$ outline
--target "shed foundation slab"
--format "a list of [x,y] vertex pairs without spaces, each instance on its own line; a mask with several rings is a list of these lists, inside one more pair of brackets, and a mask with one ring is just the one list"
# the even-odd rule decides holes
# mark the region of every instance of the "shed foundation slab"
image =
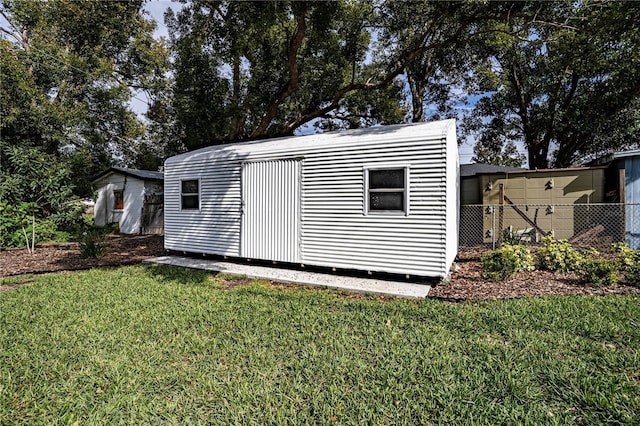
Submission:
[[293,283],[363,293],[395,296],[403,298],[426,298],[431,287],[427,284],[422,284],[343,276],[304,271],[293,270],[252,265],[246,265],[206,259],[199,259],[177,256],[164,256],[145,260],[144,262],[166,265],[245,275],[249,278],[261,278],[279,282]]

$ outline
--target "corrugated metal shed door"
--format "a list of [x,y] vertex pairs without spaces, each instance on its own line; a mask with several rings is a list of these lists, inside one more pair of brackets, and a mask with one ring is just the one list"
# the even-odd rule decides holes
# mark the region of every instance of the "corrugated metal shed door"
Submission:
[[300,160],[288,160],[261,161],[244,163],[242,169],[242,191],[243,205],[241,257],[299,263],[300,184]]

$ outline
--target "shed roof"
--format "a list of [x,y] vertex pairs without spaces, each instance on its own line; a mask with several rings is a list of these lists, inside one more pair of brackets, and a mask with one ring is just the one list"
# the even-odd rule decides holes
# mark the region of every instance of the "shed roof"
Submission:
[[210,146],[171,157],[166,160],[165,164],[169,164],[213,158],[220,155],[235,153],[278,152],[283,154],[299,148],[313,148],[324,147],[329,148],[350,144],[360,144],[364,147],[373,137],[378,141],[388,140],[391,144],[403,139],[412,140],[423,138],[428,139],[440,138],[445,139],[449,128],[455,125],[455,119],[449,119],[425,123],[414,123],[382,126],[298,136],[293,136]]
[[98,174],[92,181],[94,182],[104,177],[109,174],[113,173],[117,173],[138,178],[143,180],[162,181],[164,180],[164,174],[161,172],[154,171],[133,169],[113,166],[106,170]]
[[471,164],[462,164],[460,167],[460,176],[465,177],[474,176],[478,174],[497,173],[509,172],[518,171],[523,171],[527,169],[524,169],[515,167],[503,166],[488,164],[476,163]]

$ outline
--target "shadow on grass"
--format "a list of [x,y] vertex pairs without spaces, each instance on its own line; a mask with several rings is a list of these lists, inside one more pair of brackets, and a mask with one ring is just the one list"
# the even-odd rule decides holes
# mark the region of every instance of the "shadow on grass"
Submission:
[[199,285],[210,281],[212,276],[211,272],[202,270],[154,264],[144,264],[144,268],[147,273],[152,276],[160,282],[167,283],[173,283],[193,285]]

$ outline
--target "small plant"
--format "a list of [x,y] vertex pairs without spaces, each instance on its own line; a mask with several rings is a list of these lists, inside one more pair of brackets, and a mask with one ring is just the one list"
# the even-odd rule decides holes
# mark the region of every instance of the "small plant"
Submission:
[[94,229],[83,232],[78,238],[80,254],[82,258],[99,258],[105,255],[106,249],[106,239],[103,233]]
[[636,286],[636,287],[640,286],[640,254],[636,254],[635,262],[632,265],[627,267],[623,272],[624,280],[626,284]]
[[537,263],[539,269],[558,272],[567,272],[576,271],[580,266],[583,257],[577,250],[576,251],[566,239],[556,240],[549,236],[543,237],[543,245],[537,250]]
[[623,242],[620,242],[611,244],[611,251],[616,254],[618,259],[620,270],[625,270],[635,264],[639,255],[639,252],[629,247],[627,243]]
[[640,250],[633,250],[629,245],[624,242],[613,243],[610,250],[617,255],[617,264],[619,271],[624,276],[624,282],[629,285],[640,286]]
[[516,234],[513,230],[509,228],[505,228],[502,232],[502,238],[501,240],[503,245],[509,245],[514,246],[519,244],[521,239],[519,235]]
[[586,283],[590,283],[599,286],[609,286],[616,285],[618,280],[618,269],[616,263],[610,260],[604,259],[595,259],[591,258],[582,260],[580,268],[576,271],[581,280]]
[[516,244],[518,245],[505,245],[500,249],[508,253],[512,253],[516,258],[516,272],[524,272],[533,271],[535,268],[535,260],[533,256],[528,248],[522,245]]
[[497,281],[503,281],[512,277],[514,273],[534,270],[534,260],[528,248],[520,245],[506,245],[500,249],[484,254],[481,259],[483,271],[483,275],[485,278]]

